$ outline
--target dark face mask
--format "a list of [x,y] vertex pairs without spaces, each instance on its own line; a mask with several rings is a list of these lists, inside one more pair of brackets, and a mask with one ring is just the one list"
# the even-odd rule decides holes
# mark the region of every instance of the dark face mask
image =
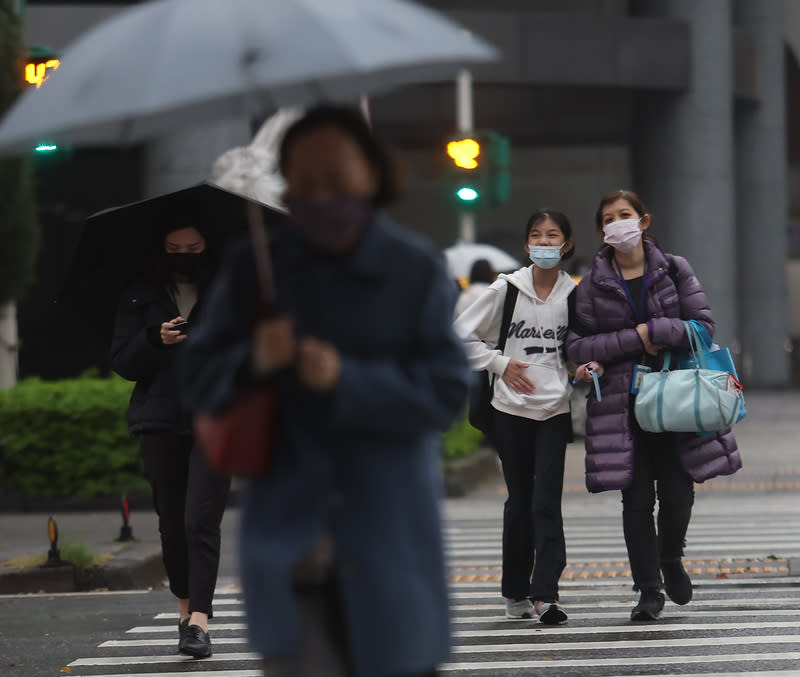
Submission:
[[343,195],[321,202],[297,198],[287,198],[286,202],[292,217],[306,240],[313,246],[324,251],[337,251],[342,244],[348,243],[365,227],[373,209],[372,201],[368,197],[353,195]]
[[206,254],[203,252],[198,254],[188,253],[170,253],[166,254],[167,264],[170,270],[174,273],[182,275],[193,281],[197,279],[206,263]]

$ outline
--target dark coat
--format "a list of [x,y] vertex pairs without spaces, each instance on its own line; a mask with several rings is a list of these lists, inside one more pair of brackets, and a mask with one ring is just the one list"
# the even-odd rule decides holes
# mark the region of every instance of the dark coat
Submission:
[[[128,425],[130,434],[146,432],[167,431],[182,434],[191,434],[191,421],[181,402],[177,357],[183,348],[183,344],[167,346],[161,342],[159,332],[161,324],[179,315],[178,307],[165,290],[155,290],[152,285],[138,283],[129,288],[122,296],[116,318],[111,353],[113,370],[126,379],[136,382],[128,412]],[[195,321],[198,315],[199,301],[187,320]]]
[[[602,401],[598,402],[592,388],[587,405],[586,450],[586,483],[590,492],[628,488],[633,477],[633,440],[630,390],[634,365],[642,360],[645,354],[643,344],[636,330],[637,321],[627,296],[612,266],[609,247],[605,247],[595,256],[591,272],[578,285],[576,305],[576,328],[568,335],[567,348],[569,358],[579,364],[596,361],[603,365],[605,372],[600,381]],[[683,258],[674,255],[674,273],[670,275],[668,257],[653,243],[645,239],[648,285],[646,306],[651,342],[669,349],[688,349],[688,341],[682,320],[699,320],[713,337],[714,324],[705,293],[688,262]],[[719,475],[730,475],[742,467],[735,439],[730,429],[709,435],[675,434],[682,465],[695,482],[701,482]],[[659,369],[663,361],[663,351],[654,366]]]
[[[421,239],[393,226],[387,217],[378,214],[354,252],[341,260],[320,256],[306,248],[291,229],[279,234],[274,253],[278,312],[294,316],[298,336],[312,336],[335,344],[342,356],[342,370],[336,390],[328,395],[314,394],[301,387],[291,372],[279,378],[282,429],[274,467],[267,477],[250,482],[243,496],[241,535],[241,567],[251,645],[269,658],[297,649],[299,626],[290,583],[293,566],[326,529],[333,537],[355,675],[378,677],[427,671],[447,658],[449,642],[447,592],[438,502],[442,487],[439,435],[463,409],[470,372],[460,342],[450,326],[456,292],[446,277],[441,253]],[[242,393],[252,344],[251,324],[256,284],[251,249],[246,245],[232,251],[208,297],[201,326],[195,328],[185,352],[185,396],[193,411],[218,411]]]

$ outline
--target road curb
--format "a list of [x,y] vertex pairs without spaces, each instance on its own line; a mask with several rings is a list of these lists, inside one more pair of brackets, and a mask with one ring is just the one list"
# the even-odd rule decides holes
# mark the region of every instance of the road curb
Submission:
[[166,577],[161,554],[160,547],[133,544],[130,551],[126,549],[120,557],[115,557],[103,565],[82,569],[76,567],[69,563],[53,567],[41,566],[12,570],[0,571],[0,594],[51,593],[78,592],[100,589],[115,590],[141,589],[160,586]]

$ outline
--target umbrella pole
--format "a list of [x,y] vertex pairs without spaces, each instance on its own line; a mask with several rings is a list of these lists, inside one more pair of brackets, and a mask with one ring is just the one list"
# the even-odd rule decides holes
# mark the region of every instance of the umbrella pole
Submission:
[[265,307],[269,309],[274,298],[274,284],[269,239],[264,222],[261,206],[248,201],[247,208],[248,227],[254,254],[260,294]]

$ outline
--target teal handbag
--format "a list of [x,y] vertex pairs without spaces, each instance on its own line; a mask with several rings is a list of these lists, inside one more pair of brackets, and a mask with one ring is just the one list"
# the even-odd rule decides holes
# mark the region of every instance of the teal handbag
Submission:
[[[688,323],[697,357],[695,361],[691,351],[682,351],[678,357],[678,369],[691,369],[698,365],[702,368],[728,372],[738,379],[738,374],[730,352],[728,348],[716,346],[703,325],[695,320],[690,320]],[[741,421],[747,414],[744,396],[740,396],[740,408],[735,422]]]
[[643,430],[650,432],[683,432],[708,433],[729,428],[736,422],[741,404],[741,394],[735,378],[729,371],[701,368],[702,356],[697,354],[691,326],[684,322],[690,341],[690,349],[694,363],[694,368],[670,370],[671,354],[667,352],[662,370],[643,375],[634,409],[636,419]]

